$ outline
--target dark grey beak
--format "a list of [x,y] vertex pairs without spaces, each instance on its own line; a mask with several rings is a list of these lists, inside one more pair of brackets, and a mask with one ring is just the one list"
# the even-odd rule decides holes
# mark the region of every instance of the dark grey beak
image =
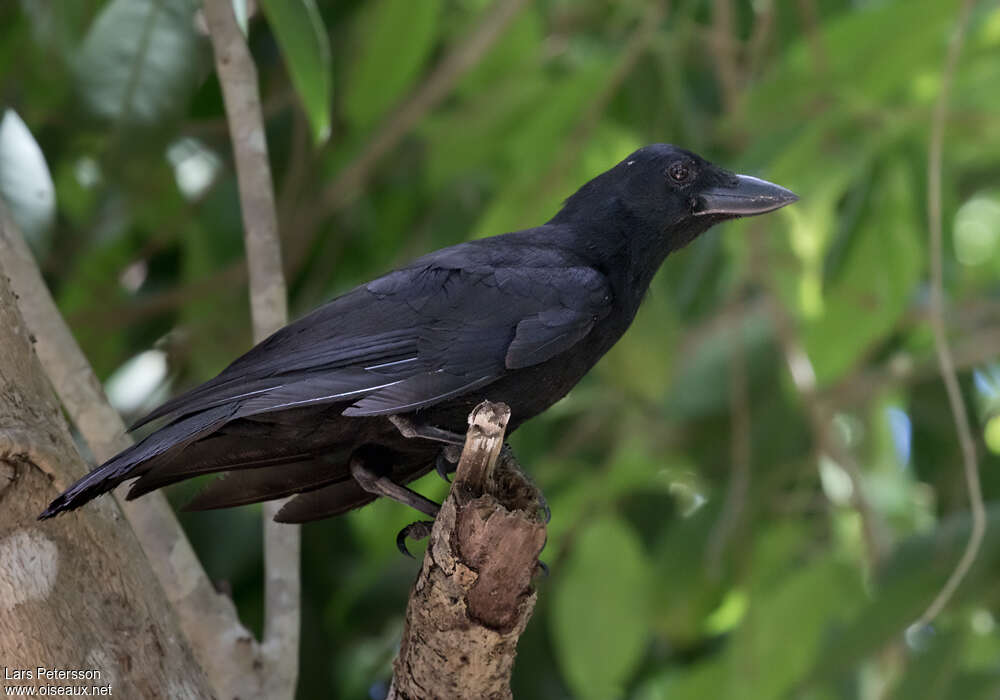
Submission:
[[712,187],[701,192],[697,197],[695,215],[721,215],[729,217],[753,216],[773,211],[798,200],[798,196],[785,188],[761,179],[745,175],[736,175],[734,184]]

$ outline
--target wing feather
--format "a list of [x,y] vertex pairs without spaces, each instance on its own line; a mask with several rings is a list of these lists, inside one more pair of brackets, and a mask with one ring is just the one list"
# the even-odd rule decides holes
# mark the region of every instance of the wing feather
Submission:
[[439,267],[426,263],[397,271],[357,289],[274,334],[231,365],[216,378],[164,404],[133,426],[168,416],[174,420],[238,402],[240,417],[302,406],[354,402],[343,414],[349,416],[378,415],[426,407],[488,384],[508,370],[536,365],[569,350],[590,332],[595,322],[610,311],[610,297],[603,274],[586,266],[540,267],[530,265]]
[[452,375],[442,370],[412,377],[404,381],[392,384],[369,395],[345,409],[343,415],[351,417],[399,414],[413,411],[433,405],[452,397],[472,391],[494,381],[500,375],[496,374],[488,374],[476,377],[464,375]]
[[592,314],[571,309],[561,308],[544,311],[527,318],[518,323],[515,336],[507,350],[505,364],[508,369],[517,369],[541,363],[569,349],[590,332],[596,320]]

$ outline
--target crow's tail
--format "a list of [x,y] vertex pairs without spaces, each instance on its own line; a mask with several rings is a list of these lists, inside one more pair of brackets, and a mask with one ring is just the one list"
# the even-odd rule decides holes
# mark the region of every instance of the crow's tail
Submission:
[[126,480],[140,476],[148,470],[147,461],[176,448],[182,448],[203,436],[216,430],[233,416],[236,407],[231,404],[221,406],[190,416],[161,428],[89,473],[52,501],[38,518],[43,519],[51,518],[60,513],[77,508],[94,498],[111,490]]

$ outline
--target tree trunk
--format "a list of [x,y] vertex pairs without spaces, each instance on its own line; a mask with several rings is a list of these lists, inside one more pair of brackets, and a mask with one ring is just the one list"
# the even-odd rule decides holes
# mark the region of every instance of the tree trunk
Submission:
[[[172,611],[130,528],[121,526],[122,514],[112,499],[100,499],[90,507],[48,522],[35,521],[47,502],[86,471],[34,352],[30,335],[19,312],[7,278],[0,273],[0,661],[5,670],[3,685],[51,686],[89,688],[89,694],[136,698],[204,699],[212,696],[210,687],[180,633]],[[64,676],[39,674],[39,667],[68,673]]]

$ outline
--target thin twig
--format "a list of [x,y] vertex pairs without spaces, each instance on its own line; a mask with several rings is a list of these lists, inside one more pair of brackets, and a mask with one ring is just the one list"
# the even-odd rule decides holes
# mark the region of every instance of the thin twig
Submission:
[[289,269],[297,271],[310,247],[318,222],[335,212],[354,199],[371,177],[382,158],[392,151],[413,128],[452,91],[464,75],[474,68],[502,35],[507,27],[529,0],[497,0],[468,38],[450,51],[427,77],[378,127],[359,156],[341,170],[337,177],[323,192],[320,200],[313,210],[304,214],[296,226],[302,233],[293,240],[289,252]]
[[[255,66],[244,37],[238,26],[230,0],[206,0],[204,8],[215,55],[216,68],[222,88],[234,152],[245,236],[252,316],[255,342],[260,342],[287,323],[287,302],[279,239],[276,208]],[[294,696],[297,678],[300,617],[300,532],[298,527],[272,521],[282,502],[264,503],[265,617],[261,650],[269,665],[262,679],[268,698],[290,698]]]
[[634,69],[654,38],[669,11],[669,0],[659,0],[648,4],[646,12],[626,39],[607,80],[591,100],[570,135],[560,156],[541,180],[547,192],[563,186],[563,181],[580,152],[581,146],[586,143],[610,103]]
[[[823,392],[823,401],[834,410],[859,405],[883,392],[886,387],[922,382],[940,374],[936,356],[932,359],[918,361],[908,356],[903,356],[888,361],[885,366],[854,373],[841,382]],[[994,359],[1000,346],[1000,328],[994,327],[971,332],[961,338],[952,348],[955,369],[966,369]]]
[[888,549],[888,529],[879,514],[871,505],[864,490],[864,480],[860,467],[847,447],[843,446],[831,427],[831,415],[819,398],[815,370],[789,314],[777,295],[773,278],[765,272],[774,268],[766,262],[767,252],[766,243],[758,227],[751,227],[751,277],[766,289],[766,308],[795,387],[804,405],[812,434],[817,461],[825,455],[838,464],[848,476],[852,487],[852,504],[860,518],[867,562],[872,568],[881,561]]
[[948,101],[961,50],[976,0],[965,0],[961,7],[956,27],[950,41],[943,71],[939,96],[933,113],[928,158],[928,223],[930,242],[930,263],[931,279],[930,302],[930,321],[941,372],[954,418],[963,457],[963,464],[969,495],[972,520],[972,529],[963,555],[943,587],[919,620],[920,624],[929,624],[947,604],[975,561],[985,533],[986,519],[979,478],[976,451],[967,413],[956,374],[954,359],[947,338],[944,319],[941,193],[943,143]]
[[247,277],[246,264],[241,260],[225,266],[203,277],[193,280],[186,284],[172,287],[163,291],[141,296],[127,302],[108,308],[83,309],[77,312],[68,314],[69,319],[73,326],[102,330],[110,330],[128,327],[143,321],[185,306],[189,303],[200,299],[211,298],[226,290],[236,289],[245,284]]
[[852,487],[851,502],[860,517],[868,566],[874,568],[882,559],[888,550],[888,530],[877,511],[872,507],[864,490],[864,481],[861,469],[847,447],[842,444],[831,428],[831,417],[818,398],[815,370],[786,310],[775,295],[771,292],[769,307],[771,319],[794,384],[805,407],[813,438],[817,459],[827,456],[839,465],[848,476]]
[[607,80],[591,101],[571,134],[570,143],[578,148],[598,125],[608,105],[634,70],[639,61],[657,35],[670,9],[670,0],[658,0],[648,5],[645,13],[627,39]]
[[[194,120],[183,123],[179,130],[183,135],[195,138],[213,139],[228,136],[229,132],[228,122],[223,117]],[[263,103],[262,108],[265,122],[274,118],[287,109],[296,107],[296,95],[294,90],[290,87],[273,94]]]

